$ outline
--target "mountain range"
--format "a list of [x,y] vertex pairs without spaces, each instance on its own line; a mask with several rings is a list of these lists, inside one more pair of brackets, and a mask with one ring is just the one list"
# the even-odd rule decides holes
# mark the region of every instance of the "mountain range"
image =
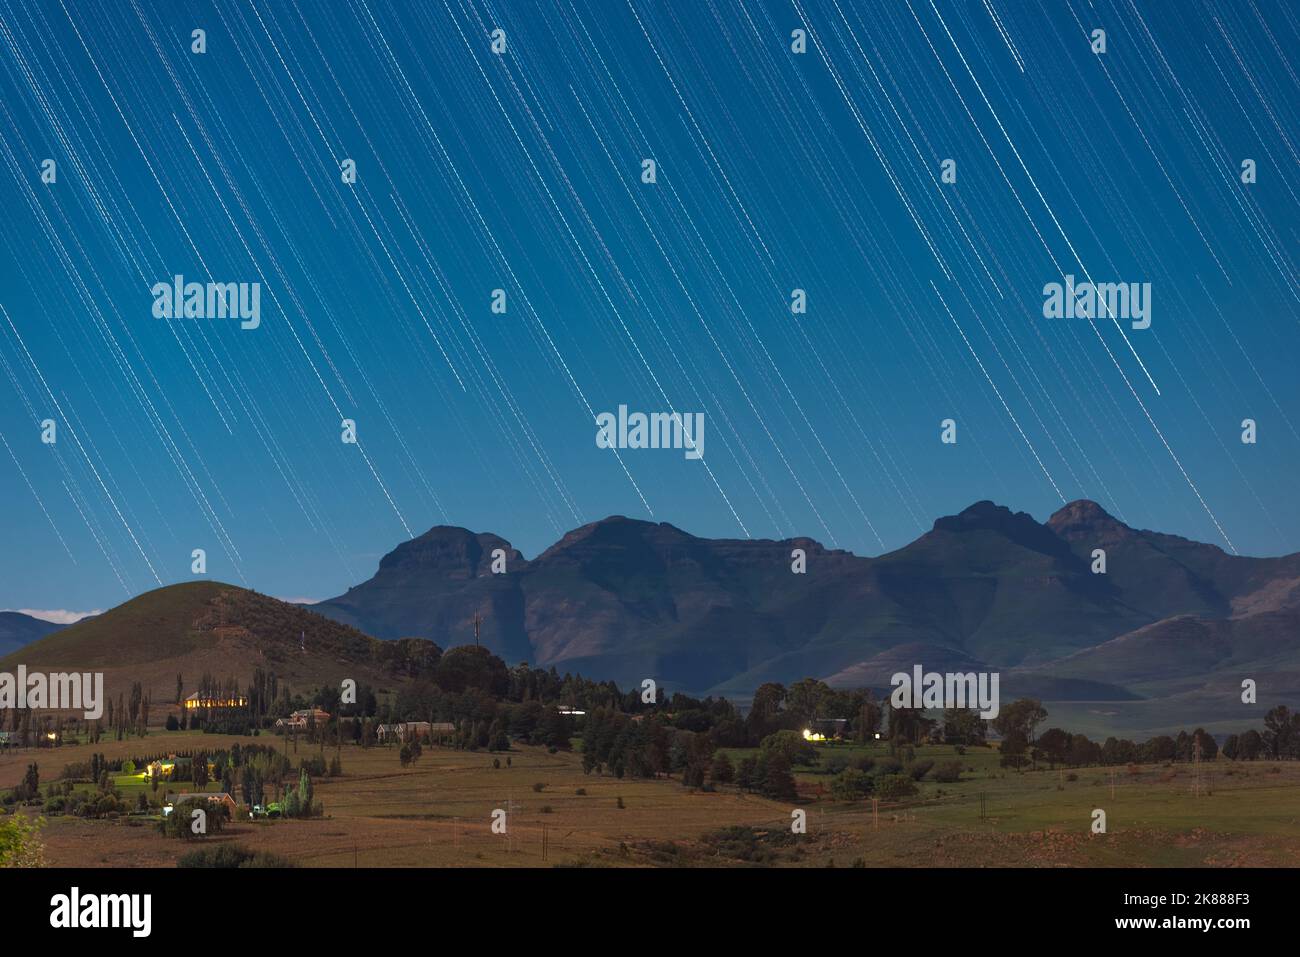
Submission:
[[[1276,558],[1239,557],[1207,544],[1127,526],[1093,502],[1080,499],[1061,508],[1044,523],[986,500],[935,522],[931,530],[901,549],[874,558],[828,549],[811,539],[741,540],[699,538],[668,524],[613,517],[577,528],[530,561],[497,535],[440,525],[390,551],[373,577],[313,610],[378,637],[423,636],[443,645],[472,641],[472,619],[480,614],[482,642],[505,658],[637,684],[645,677],[699,693],[745,695],[762,683],[816,676],[832,684],[888,688],[890,675],[918,663],[937,671],[1001,670],[1004,690],[1061,701],[1135,702],[1202,691],[1222,697],[1244,678],[1267,674],[1278,692],[1300,693],[1300,554]],[[791,570],[796,548],[807,558],[803,574]],[[1105,550],[1105,572],[1094,573],[1095,549]],[[505,559],[505,574],[492,574],[493,551]]]
[[[301,607],[211,581],[166,587],[36,641],[0,661],[90,666],[97,661],[172,681],[177,670],[243,674],[258,663],[291,670],[296,681],[316,680],[352,661],[378,681],[394,670],[381,639],[419,638],[448,647],[477,639],[502,658],[637,686],[647,677],[667,688],[746,699],[761,683],[820,677],[832,685],[888,689],[891,675],[919,664],[929,671],[1000,671],[1003,697],[1029,695],[1042,698],[1071,730],[1165,730],[1186,722],[1230,729],[1258,723],[1268,705],[1300,703],[1300,553],[1276,558],[1239,557],[1208,544],[1127,526],[1090,500],[1068,503],[1045,522],[984,500],[935,522],[932,529],[899,550],[872,558],[824,547],[812,539],[748,540],[699,538],[673,526],[615,516],[577,528],[530,560],[498,535],[442,525],[400,544],[381,559],[374,577],[325,602]],[[1247,677],[1259,684],[1258,705],[1243,706],[1240,688]]]

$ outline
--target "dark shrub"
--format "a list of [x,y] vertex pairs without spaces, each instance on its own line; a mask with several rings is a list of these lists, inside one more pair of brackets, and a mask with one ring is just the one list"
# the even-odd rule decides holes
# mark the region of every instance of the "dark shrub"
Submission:
[[941,783],[953,783],[959,781],[962,768],[961,761],[951,760],[940,763],[934,767],[931,777],[935,781]]
[[921,781],[930,771],[934,765],[934,761],[930,759],[923,759],[912,762],[907,768],[907,774],[915,781]]
[[240,845],[223,843],[188,852],[178,860],[178,867],[187,868],[289,868],[294,866],[291,861],[265,851],[255,852]]
[[913,796],[919,791],[915,783],[909,776],[898,774],[891,774],[879,778],[877,784],[877,792],[880,799],[887,802],[897,801],[907,797]]

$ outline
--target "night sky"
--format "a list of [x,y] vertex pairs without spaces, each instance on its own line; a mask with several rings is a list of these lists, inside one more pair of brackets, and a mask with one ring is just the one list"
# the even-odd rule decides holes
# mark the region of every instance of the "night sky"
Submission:
[[[1043,520],[1066,501],[1090,497],[1122,520],[1259,556],[1300,551],[1297,215],[1300,210],[1300,9],[1288,2],[877,1],[322,2],[45,2],[0,7],[0,489],[4,502],[0,608],[101,610],[158,585],[192,579],[191,550],[206,549],[208,576],[290,599],[324,599],[369,576],[382,553],[439,523],[502,534],[530,558],[570,528],[614,514],[671,523],[701,536],[774,538],[804,535],[866,555],[896,549],[975,500],[990,499]],[[153,287],[178,275],[194,282],[260,283],[260,326],[244,330],[238,318],[155,318]],[[1065,278],[1150,285],[1150,328],[1135,330],[1127,317],[1043,318],[1044,286]],[[598,448],[596,415],[629,411],[705,413],[704,450]],[[941,421],[955,420],[957,443],[941,442]],[[1257,442],[1242,442],[1242,420],[1256,420]],[[355,421],[357,443],[342,442],[344,418]]]

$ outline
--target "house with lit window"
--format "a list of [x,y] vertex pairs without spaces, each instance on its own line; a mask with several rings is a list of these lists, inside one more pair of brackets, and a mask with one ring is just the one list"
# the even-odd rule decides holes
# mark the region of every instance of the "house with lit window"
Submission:
[[248,706],[248,698],[243,695],[220,694],[216,695],[207,695],[196,693],[184,699],[183,706],[186,711],[216,710],[242,708]]
[[815,719],[810,722],[809,727],[805,728],[802,734],[804,739],[815,743],[838,740],[844,740],[848,724],[847,719],[837,718],[833,719]]
[[[157,777],[160,781],[182,780],[192,780],[193,758],[169,754],[167,758],[156,759],[143,767],[142,772],[147,781]],[[209,779],[215,779],[218,775],[215,763],[209,759],[207,763]]]

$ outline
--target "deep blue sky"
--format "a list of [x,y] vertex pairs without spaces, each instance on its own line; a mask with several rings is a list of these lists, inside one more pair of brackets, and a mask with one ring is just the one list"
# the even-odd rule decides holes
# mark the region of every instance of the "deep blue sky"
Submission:
[[[369,576],[382,553],[440,522],[500,533],[531,557],[568,529],[613,513],[662,520],[706,536],[810,537],[869,555],[902,546],[943,516],[986,497],[1044,519],[1065,501],[1093,497],[1123,520],[1262,556],[1300,550],[1297,219],[1300,178],[1300,24],[1290,3],[968,2],[806,2],[310,3],[302,2],[106,3],[53,0],[0,11],[0,236],[0,489],[5,505],[0,607],[90,610],[190,575],[191,549],[206,548],[209,575],[283,597],[326,598]],[[1042,287],[1066,274],[1152,285],[1152,327],[1042,317]],[[262,327],[244,332],[233,319],[153,319],[150,287],[179,273],[192,280],[262,282]],[[670,450],[598,450],[593,415],[618,408],[706,413],[704,463]],[[357,420],[360,445],[340,442],[341,418]],[[1240,420],[1257,419],[1259,443],[1241,444]],[[807,315],[789,311],[792,288],[808,290]],[[957,420],[958,444],[941,445],[939,422]],[[57,445],[40,443],[42,419],[58,421]],[[358,162],[356,186],[339,181],[343,158]],[[1242,159],[1258,162],[1258,183],[1239,182]],[[939,183],[943,159],[957,160],[957,184]],[[789,51],[796,27],[809,30],[807,54]],[[207,53],[190,52],[192,29],[207,30]],[[506,289],[507,313],[490,312],[492,289]],[[640,182],[644,157],[657,161],[658,182]],[[44,158],[57,160],[57,183],[40,182]],[[1107,31],[1106,54],[1089,49],[1093,28]],[[504,56],[490,50],[495,27],[507,32]]]

